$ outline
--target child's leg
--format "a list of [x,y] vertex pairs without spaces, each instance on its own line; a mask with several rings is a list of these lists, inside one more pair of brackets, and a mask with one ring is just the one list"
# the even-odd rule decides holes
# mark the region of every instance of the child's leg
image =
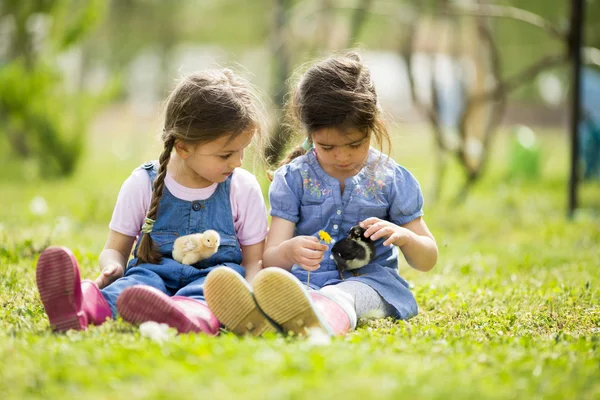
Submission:
[[106,301],[95,284],[90,281],[81,281],[77,262],[72,252],[65,247],[49,247],[39,257],[36,269],[36,280],[41,299],[53,330],[58,331],[66,331],[70,329],[84,330],[89,323],[100,324],[111,317],[111,311]]
[[351,280],[346,280],[340,283],[323,287],[319,292],[333,300],[341,306],[348,313],[351,318],[351,323],[355,328],[357,319],[372,319],[383,318],[395,315],[395,309],[382,298],[378,292],[365,283]]
[[117,300],[117,309],[124,320],[136,325],[150,321],[166,324],[175,329],[180,333],[201,332],[216,336],[219,330],[219,323],[204,303],[193,299],[178,296],[170,297],[158,289],[144,285],[135,285],[124,290]]
[[112,319],[112,313],[109,305],[96,284],[96,283],[90,280],[83,280],[81,283],[81,287],[83,295],[83,309],[88,318],[88,323],[99,325],[103,323],[108,319]]
[[254,280],[254,291],[257,302],[262,311],[283,328],[284,332],[292,332],[303,336],[312,328],[319,328],[333,334],[339,335],[347,333],[351,328],[351,321],[349,316],[339,304],[327,297],[315,291],[307,292],[303,284],[289,272],[279,268],[268,268],[259,272]]
[[[156,291],[144,286],[136,286],[127,289],[118,297],[117,306],[119,313],[126,321],[136,324],[148,321],[163,322],[177,329],[180,333],[193,332],[202,332],[214,335],[219,332],[220,324],[217,318],[206,304],[204,295],[205,283],[207,278],[206,271],[200,272],[192,267],[187,267],[179,271],[188,283],[171,297],[165,296]],[[241,279],[241,275],[229,268],[225,268]],[[211,287],[210,282],[206,286]]]
[[251,287],[241,275],[228,267],[219,267],[209,273],[204,284],[204,295],[211,310],[226,328],[238,335],[248,334],[258,336],[268,332],[278,332],[278,328],[268,319],[256,304]]
[[110,307],[113,316],[116,317],[118,313],[117,308],[117,303],[118,299],[125,290],[136,285],[144,285],[152,287],[163,293],[168,294],[167,288],[160,274],[165,267],[161,265],[146,264],[143,266],[139,266],[127,269],[124,277],[118,279],[101,290],[102,294]]
[[350,331],[356,329],[357,321],[357,313],[355,307],[355,300],[354,296],[347,292],[343,290],[337,288],[336,286],[331,285],[322,288],[317,292],[333,301],[343,309],[348,316],[350,323]]

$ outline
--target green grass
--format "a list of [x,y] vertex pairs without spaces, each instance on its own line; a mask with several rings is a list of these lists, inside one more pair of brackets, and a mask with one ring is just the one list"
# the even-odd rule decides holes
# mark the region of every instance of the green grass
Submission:
[[[600,217],[600,184],[587,184],[581,189],[582,209],[572,221],[566,218],[568,139],[553,132],[541,132],[542,176],[532,183],[506,180],[507,140],[501,134],[495,141],[489,172],[460,207],[446,201],[459,188],[460,176],[452,163],[440,204],[426,203],[426,220],[438,242],[441,256],[435,270],[422,274],[401,263],[400,272],[411,284],[422,312],[408,322],[379,321],[362,324],[357,331],[322,347],[305,340],[273,336],[265,338],[238,338],[229,333],[213,339],[199,335],[182,335],[160,344],[140,336],[137,329],[119,320],[85,331],[59,335],[51,333],[35,288],[35,263],[40,251],[49,243],[71,246],[80,261],[83,278],[96,277],[98,254],[103,246],[111,213],[120,185],[134,167],[158,154],[158,144],[145,144],[140,133],[125,133],[125,129],[95,130],[90,137],[90,150],[75,176],[63,181],[41,182],[9,160],[2,172],[0,222],[0,396],[4,399],[58,398],[62,399],[215,398],[278,399],[322,398],[359,399],[535,398],[580,399],[600,398]],[[424,127],[400,126],[394,156],[419,178],[427,198],[433,174],[431,139]],[[29,206],[36,195],[46,199],[48,210],[44,215],[33,215]],[[110,150],[131,156],[120,161]]]

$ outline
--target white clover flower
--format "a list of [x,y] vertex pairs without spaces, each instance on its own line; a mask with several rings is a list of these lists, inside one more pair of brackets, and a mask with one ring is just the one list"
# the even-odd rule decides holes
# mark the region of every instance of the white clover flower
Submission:
[[46,214],[48,210],[48,206],[46,201],[44,198],[40,196],[35,196],[31,201],[29,205],[30,212],[35,215],[41,216],[42,215]]
[[152,321],[148,321],[143,323],[139,327],[141,336],[149,338],[154,341],[161,343],[171,338],[172,335],[170,327],[166,324]]
[[59,234],[66,234],[72,231],[73,223],[73,222],[69,217],[65,216],[60,216],[55,219],[54,226],[54,233]]
[[325,346],[331,344],[331,336],[321,329],[321,328],[316,327],[308,329],[308,338],[307,342],[311,345],[316,346]]

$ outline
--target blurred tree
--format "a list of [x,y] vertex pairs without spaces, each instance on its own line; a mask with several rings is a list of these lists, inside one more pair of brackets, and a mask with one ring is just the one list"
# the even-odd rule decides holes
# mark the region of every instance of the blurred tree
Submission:
[[[563,26],[549,21],[539,15],[524,9],[472,0],[459,3],[451,3],[446,0],[440,0],[438,18],[444,20],[449,17],[458,18],[464,21],[465,16],[472,17],[476,24],[476,29],[468,36],[471,42],[478,42],[478,48],[460,52],[474,61],[475,75],[484,80],[476,79],[463,101],[464,105],[459,113],[460,120],[456,127],[458,134],[458,141],[450,142],[444,137],[440,118],[440,109],[436,107],[436,97],[434,92],[433,105],[419,104],[429,117],[439,153],[455,155],[465,174],[464,185],[455,198],[456,202],[464,201],[470,188],[482,175],[486,165],[491,139],[504,113],[504,108],[509,94],[531,82],[543,71],[564,65],[569,61],[571,53],[581,50],[572,48],[570,39],[573,33],[574,26]],[[510,74],[502,73],[503,58],[489,24],[489,18],[511,19],[533,26],[560,44],[560,51],[554,50],[549,54],[536,58],[529,57],[524,67]],[[589,55],[596,54],[599,50],[591,47],[582,47],[581,51],[586,55],[585,62],[593,64],[599,62]],[[454,76],[460,82],[462,87],[466,87],[465,76],[459,73]],[[412,43],[406,42],[404,54],[412,52]],[[441,179],[438,178],[436,192],[439,198]],[[438,174],[443,176],[443,162]],[[438,83],[432,78],[432,89]],[[413,94],[413,98],[419,103],[419,99]]]
[[58,56],[72,48],[88,35],[103,14],[105,1],[99,0],[78,1],[72,0],[31,0],[27,1],[6,0],[0,3],[0,23],[8,44],[4,52],[0,51],[0,118],[3,122],[0,132],[18,156],[37,160],[40,173],[46,177],[62,176],[72,173],[82,152],[84,135],[92,113],[110,93],[108,89],[96,95],[69,89],[58,65]]
[[[224,50],[223,54],[229,56],[228,52],[247,51],[265,44],[269,36],[268,21],[270,14],[267,6],[272,0],[241,1],[237,0],[200,1],[192,0],[113,0],[108,2],[106,16],[94,35],[85,40],[84,46],[93,62],[103,67],[112,75],[125,75],[131,72],[130,68],[141,55],[148,56],[154,65],[147,65],[147,71],[155,76],[156,94],[161,101],[172,87],[173,79],[182,66],[179,62],[183,53],[198,55],[204,45],[209,48]],[[200,67],[192,65],[185,65],[186,68]],[[220,59],[214,61],[223,63],[227,60]],[[128,93],[122,92],[124,98]]]
[[[464,184],[455,197],[456,202],[464,201],[471,187],[483,174],[487,161],[491,139],[503,117],[508,95],[533,83],[538,74],[546,70],[566,65],[572,50],[569,46],[570,26],[561,14],[554,15],[554,23],[543,16],[549,11],[548,1],[533,1],[534,8],[540,10],[540,14],[508,5],[519,1],[506,1],[500,5],[481,0],[450,1],[446,0],[409,0],[394,2],[371,0],[318,0],[299,2],[290,5],[289,1],[277,0],[277,5],[288,4],[283,18],[278,20],[274,34],[288,47],[286,64],[295,66],[297,58],[323,50],[329,52],[356,45],[362,33],[375,41],[374,47],[381,49],[393,43],[408,67],[408,76],[413,101],[429,120],[436,143],[438,167],[434,187],[434,200],[440,197],[447,158],[451,156],[457,160],[464,173]],[[529,52],[527,57],[514,55],[506,57],[500,44],[495,31],[506,21],[515,21],[531,29],[545,40],[541,53],[531,36],[518,35],[519,47]],[[428,87],[430,92],[426,100],[416,94],[413,57],[417,53],[428,58],[431,70]],[[271,163],[281,156],[286,140],[280,135],[290,133],[277,126],[271,141],[275,146],[267,150],[267,158]],[[402,26],[402,32],[384,35],[380,27],[385,25],[382,18]],[[585,47],[586,62],[597,63],[598,50],[591,47]],[[378,17],[377,26],[365,28],[372,17]],[[565,7],[568,1],[550,0],[553,4]],[[279,81],[276,87],[280,88],[283,81],[281,76],[275,76]],[[440,77],[439,70],[445,70],[447,77]],[[540,57],[531,57],[532,48]],[[596,8],[590,15],[597,15],[600,8]]]
[[148,49],[153,51],[158,58],[160,71],[156,77],[160,94],[166,93],[171,87],[172,76],[170,69],[175,47],[183,40],[186,29],[185,19],[186,7],[190,2],[186,0],[112,0],[109,4],[105,19],[97,35],[86,40],[85,45],[86,49],[95,49],[94,57],[99,61],[113,74],[119,75],[124,73],[135,58],[143,51]]
[[[276,117],[277,121],[281,120],[285,104],[285,96],[287,89],[286,84],[290,71],[290,57],[285,32],[290,6],[290,0],[275,0],[275,6],[273,10],[273,29],[271,37],[271,49],[273,56],[273,60],[274,72],[272,80],[272,98],[275,105]],[[283,152],[286,145],[286,141],[284,137],[290,133],[286,126],[281,123],[276,123],[270,135],[268,144],[265,148],[265,158],[268,164],[273,165],[276,163]]]

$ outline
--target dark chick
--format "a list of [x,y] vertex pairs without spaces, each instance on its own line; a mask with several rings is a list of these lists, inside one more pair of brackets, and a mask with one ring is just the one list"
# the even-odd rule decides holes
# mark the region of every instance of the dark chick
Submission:
[[331,251],[337,268],[340,274],[341,279],[343,279],[343,272],[347,270],[353,271],[366,265],[374,259],[376,254],[375,245],[371,239],[364,236],[366,230],[357,225],[351,228],[347,237],[335,243]]

